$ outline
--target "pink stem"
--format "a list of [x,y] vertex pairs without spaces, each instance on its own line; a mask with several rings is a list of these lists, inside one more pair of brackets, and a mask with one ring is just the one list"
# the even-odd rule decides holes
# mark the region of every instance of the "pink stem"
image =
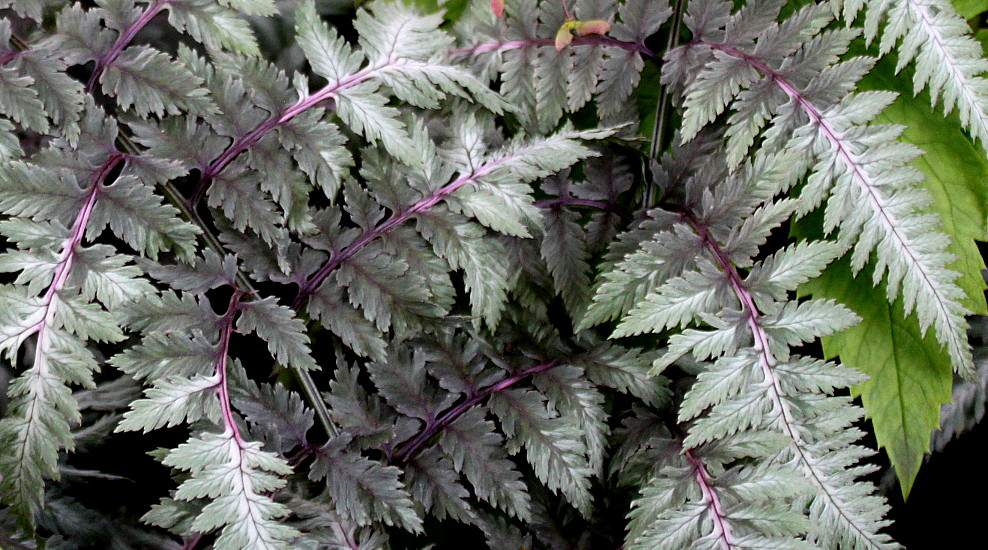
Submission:
[[875,190],[874,178],[863,170],[859,156],[850,150],[845,138],[835,129],[818,108],[814,105],[782,75],[758,59],[727,44],[700,42],[693,43],[707,46],[743,60],[767,76],[794,101],[798,104],[803,111],[817,126],[853,176],[853,179],[864,192],[873,209],[884,221],[883,226],[897,242],[902,243],[901,248],[908,257],[913,268],[918,270],[929,288],[937,295],[936,306],[943,312],[942,316],[949,316],[942,305],[949,300],[939,297],[939,285],[932,282],[929,275],[912,251],[909,237],[901,232],[902,223],[894,219]]
[[319,285],[335,268],[358,252],[361,248],[404,222],[417,213],[425,210],[436,204],[447,195],[489,173],[498,165],[510,157],[504,156],[482,165],[445,186],[438,189],[416,202],[407,209],[393,213],[386,221],[362,234],[342,250],[331,254],[329,259],[312,275],[302,283],[292,305],[293,309],[298,309],[304,299],[316,289]]
[[5,65],[20,56],[24,52],[14,50],[16,51],[11,51],[7,53],[0,57],[0,66]]
[[244,441],[241,436],[231,408],[227,382],[227,366],[230,338],[233,331],[234,318],[239,310],[239,302],[243,293],[237,288],[230,299],[228,308],[221,320],[221,328],[219,344],[215,366],[215,376],[217,376],[216,390],[220,401],[220,406],[223,425],[226,433],[228,433],[239,447],[243,447]]
[[112,64],[126,46],[130,44],[139,31],[143,29],[164,7],[171,0],[153,0],[130,26],[123,31],[107,52],[95,60],[95,66],[85,88],[87,92],[91,91],[97,80],[102,74],[106,67]]
[[831,503],[839,515],[864,538],[870,540],[871,535],[859,527],[852,518],[848,516],[844,509],[844,505],[837,500],[837,496],[832,494],[805,448],[805,442],[795,426],[795,422],[789,403],[783,398],[784,392],[773,368],[777,364],[768,346],[768,336],[760,322],[760,314],[749,291],[743,285],[737,270],[706,227],[687,212],[683,218],[697,233],[720,267],[727,275],[734,293],[741,303],[747,318],[747,323],[755,340],[754,349],[759,353],[759,364],[766,381],[770,382],[771,399],[780,412],[780,417],[783,431],[793,442],[793,451],[803,466],[807,476],[821,488],[821,492]]
[[698,220],[690,213],[684,213],[683,218],[698,235],[721,269],[727,276],[733,292],[740,302],[747,319],[747,323],[755,341],[754,348],[759,355],[759,365],[767,382],[771,383],[772,398],[782,414],[784,428],[788,435],[798,446],[802,444],[802,436],[794,429],[794,418],[788,403],[783,398],[784,393],[780,382],[773,369],[777,362],[770,350],[768,343],[768,336],[761,324],[759,311],[750,292],[744,287],[740,275],[723,250],[703,223]]
[[412,439],[393,454],[392,462],[405,463],[415,455],[425,442],[450,424],[470,408],[488,396],[502,391],[530,376],[549,369],[559,365],[560,361],[554,360],[523,369],[514,374],[509,375],[498,382],[484,388],[467,397],[464,401],[453,407],[433,422],[429,423]]
[[270,117],[249,132],[239,137],[216,158],[207,165],[200,168],[200,178],[189,201],[189,206],[193,208],[199,203],[212,179],[218,174],[235,158],[241,153],[249,148],[270,131],[301,113],[340,92],[366,80],[382,69],[400,64],[400,60],[376,66],[365,68],[334,83],[328,85],[314,93],[302,98],[285,110]]
[[[846,523],[854,529],[866,540],[872,540],[872,535],[863,529],[845,512],[844,507],[830,491],[805,450],[802,438],[793,425],[792,415],[787,403],[782,398],[783,392],[772,368],[776,363],[767,346],[767,336],[759,321],[758,313],[751,295],[741,284],[737,271],[727,260],[726,256],[707,231],[705,241],[720,265],[728,273],[735,293],[749,313],[748,322],[756,341],[755,347],[760,353],[760,364],[767,380],[772,382],[772,399],[781,410],[784,429],[794,444],[794,450],[809,477],[822,489],[822,493],[831,503]],[[815,106],[781,74],[753,56],[726,44],[697,41],[685,46],[703,45],[743,60],[767,76],[793,100],[797,102],[806,115],[814,121],[851,172],[854,178],[867,194],[875,210],[886,219],[886,226],[893,236],[903,242],[908,242],[897,228],[899,224],[891,220],[876,195],[870,177],[862,169],[857,157],[848,147],[845,141],[823,116],[822,112]],[[914,266],[918,266],[915,259],[910,255]]]
[[[249,148],[268,132],[297,115],[339,92],[366,80],[381,69],[398,64],[400,60],[393,60],[386,64],[366,68],[335,83],[328,85],[320,90],[300,100],[282,112],[272,116],[247,133],[239,137],[215,159],[207,165],[200,168],[200,178],[189,201],[189,207],[194,208],[201,200],[212,179],[241,153]],[[499,50],[506,50],[530,46],[551,45],[555,42],[553,38],[489,43],[473,47],[450,50],[450,55],[469,55]],[[618,40],[607,36],[589,35],[574,38],[572,44],[586,44],[611,46],[637,52],[646,57],[656,59],[655,53],[642,44]]]
[[34,324],[26,331],[25,336],[39,332],[37,348],[41,352],[44,339],[44,327],[50,324],[55,311],[51,306],[58,292],[62,289],[74,262],[76,251],[84,236],[86,227],[99,194],[101,185],[109,174],[126,156],[121,153],[114,153],[95,170],[92,183],[85,195],[84,203],[71,227],[69,236],[62,244],[59,262],[55,269],[52,281],[42,299],[42,306],[45,311],[44,317]]
[[683,454],[694,469],[694,474],[703,496],[703,502],[712,513],[714,524],[714,536],[720,540],[721,547],[725,550],[731,550],[735,548],[738,542],[733,535],[720,499],[713,485],[712,480],[703,462],[690,450],[685,450]]

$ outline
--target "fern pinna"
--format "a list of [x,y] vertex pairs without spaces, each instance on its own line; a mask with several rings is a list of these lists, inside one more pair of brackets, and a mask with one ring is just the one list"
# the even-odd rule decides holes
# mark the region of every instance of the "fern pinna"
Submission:
[[[863,417],[870,416],[907,492],[919,461],[899,448],[881,418],[888,404],[869,385],[875,365],[837,362],[849,352],[832,341],[868,316],[831,297],[840,265],[884,290],[888,305],[961,376],[976,373],[965,317],[981,310],[975,260],[960,274],[952,263],[963,237],[943,232],[921,173],[908,164],[921,154],[896,125],[872,122],[897,96],[858,85],[880,57],[898,48],[898,65],[975,140],[985,141],[982,55],[947,2],[658,2],[650,0],[451,0],[438,12],[387,0],[348,10],[347,27],[329,2],[254,0],[0,0],[0,230],[7,243],[0,262],[0,343],[12,380],[0,405],[0,539],[13,547],[365,548],[442,544],[447,529],[493,548],[893,548],[885,501],[871,482],[874,452],[859,443]],[[120,446],[133,431],[174,478],[141,511],[100,508],[77,484],[115,476],[77,466],[78,456],[135,453]]]

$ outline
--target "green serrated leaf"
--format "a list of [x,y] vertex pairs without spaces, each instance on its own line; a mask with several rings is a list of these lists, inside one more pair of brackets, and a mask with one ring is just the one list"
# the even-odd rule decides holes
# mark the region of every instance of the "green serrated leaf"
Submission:
[[961,273],[957,283],[967,295],[964,305],[974,313],[986,315],[988,311],[984,292],[987,287],[981,273],[986,265],[975,241],[988,241],[988,161],[982,151],[973,144],[963,131],[955,112],[945,118],[930,115],[928,92],[913,96],[910,84],[902,79],[893,77],[891,60],[877,63],[875,70],[860,81],[863,88],[876,88],[899,91],[898,99],[876,117],[876,121],[906,125],[900,140],[915,144],[927,153],[910,163],[924,173],[923,185],[933,198],[931,206],[941,219],[941,229],[951,238],[947,250],[958,258],[948,267]]
[[819,277],[802,286],[799,291],[820,298],[832,298],[846,305],[862,318],[861,322],[834,335],[822,338],[824,353],[829,359],[840,355],[842,363],[859,369],[871,378],[852,387],[852,394],[860,397],[874,428],[879,446],[885,448],[899,478],[903,497],[908,496],[929,445],[932,430],[939,427],[940,404],[950,402],[953,376],[949,357],[932,334],[921,336],[915,313],[903,318],[900,300],[891,305],[881,298],[885,285],[873,288],[865,282],[870,278],[871,267],[867,268],[855,279],[845,258],[833,264]]
[[988,1],[984,0],[951,0],[951,2],[959,14],[966,20],[970,19],[988,10]]

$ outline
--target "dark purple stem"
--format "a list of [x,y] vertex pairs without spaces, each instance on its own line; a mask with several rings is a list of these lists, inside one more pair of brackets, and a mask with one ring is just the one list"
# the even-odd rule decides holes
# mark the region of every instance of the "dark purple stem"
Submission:
[[734,537],[729,526],[726,521],[726,515],[718,494],[713,486],[711,478],[704,463],[689,450],[685,450],[683,454],[694,470],[694,475],[701,490],[703,502],[711,512],[714,525],[714,537],[720,540],[721,547],[725,550],[733,550],[739,542]]
[[270,117],[249,132],[239,137],[216,158],[207,165],[200,168],[200,178],[189,201],[189,207],[194,209],[204,195],[212,179],[224,169],[233,159],[256,143],[259,139],[279,125],[284,123],[301,113],[327,99],[339,92],[366,80],[375,73],[386,67],[400,64],[397,60],[386,64],[372,67],[368,67],[341,80],[330,84],[312,94],[301,99],[281,112]]
[[[473,55],[495,51],[501,51],[536,46],[552,46],[555,42],[555,38],[542,38],[536,39],[501,41],[485,43],[474,46],[455,49],[451,51],[451,55]],[[598,35],[574,36],[571,45],[579,45],[583,44],[592,45],[610,46],[636,52],[649,59],[657,59],[657,55],[642,43],[619,40],[608,36]]]
[[612,205],[606,202],[587,199],[583,199],[569,196],[564,197],[560,197],[535,201],[534,205],[541,208],[549,208],[560,205],[584,206],[604,210],[610,209]]
[[[334,94],[361,82],[383,68],[397,64],[400,61],[392,61],[387,64],[374,67],[368,67],[335,83],[331,84],[299,101],[284,111],[274,115],[246,134],[237,138],[222,154],[207,165],[200,168],[200,179],[189,200],[189,207],[194,209],[202,199],[212,179],[241,153],[249,148],[268,132],[306,110],[329,98]],[[528,46],[551,45],[555,42],[553,38],[522,41],[510,41],[482,44],[477,46],[452,50],[451,55],[467,55],[488,52],[500,49],[514,49]],[[572,44],[591,44],[616,47],[631,51],[635,51],[651,59],[657,59],[656,55],[643,44],[618,40],[607,36],[589,35],[574,38]]]
[[513,374],[507,376],[498,382],[484,388],[467,397],[460,403],[454,406],[441,416],[432,422],[427,424],[417,435],[395,452],[392,458],[392,463],[407,463],[420,449],[427,441],[458,418],[470,408],[489,396],[502,391],[512,386],[530,376],[549,369],[559,365],[562,361],[554,360],[523,369]]
[[187,536],[183,537],[183,544],[180,550],[194,550],[201,538],[203,534],[198,532]]
[[130,44],[136,35],[162,10],[169,0],[153,0],[134,22],[121,33],[108,51],[95,60],[95,66],[85,88],[87,92],[91,91],[106,67],[113,63],[125,47]]
[[[847,524],[857,530],[864,539],[871,540],[871,535],[859,526],[845,511],[845,507],[830,491],[817,469],[815,462],[808,457],[804,440],[795,427],[794,418],[774,369],[776,361],[768,345],[768,336],[760,321],[760,316],[751,294],[742,284],[736,269],[729,261],[727,256],[705,228],[690,216],[683,216],[698,232],[722,269],[728,274],[733,291],[748,314],[747,323],[753,335],[761,369],[770,389],[772,399],[781,412],[782,431],[792,440],[794,453],[804,465],[808,477],[822,489],[822,493],[831,503]],[[856,152],[852,151],[846,137],[840,134],[824,116],[822,112],[780,72],[773,69],[761,60],[730,45],[700,41],[695,41],[683,47],[702,45],[742,60],[764,74],[793,100],[816,125],[839,155],[841,160],[873,204],[877,212],[884,217],[890,217],[876,195],[871,177],[862,168]],[[894,238],[903,240],[897,229],[899,222],[886,219]]]
[[332,253],[327,261],[301,285],[292,305],[292,309],[298,309],[301,305],[303,300],[317,288],[321,283],[335,268],[358,252],[361,248],[404,222],[417,213],[425,210],[435,205],[447,195],[489,173],[499,164],[505,161],[509,157],[500,157],[477,168],[429,194],[412,205],[407,209],[395,212],[385,221],[379,225],[364,232],[342,250]]
[[0,66],[5,65],[20,56],[24,52],[15,50],[7,53],[0,57]]
[[243,293],[238,289],[233,292],[227,310],[221,319],[221,329],[214,374],[217,378],[216,389],[220,404],[222,421],[225,431],[242,450],[245,443],[241,436],[231,408],[227,380],[227,367],[230,338],[233,332],[234,319],[239,309],[239,303]]

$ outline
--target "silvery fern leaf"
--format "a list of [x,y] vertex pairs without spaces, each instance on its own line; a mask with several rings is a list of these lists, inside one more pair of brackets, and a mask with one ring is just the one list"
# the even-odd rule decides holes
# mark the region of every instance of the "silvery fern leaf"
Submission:
[[[898,50],[896,73],[915,60],[913,77],[915,94],[928,89],[933,107],[940,102],[946,115],[956,108],[962,124],[988,151],[988,85],[982,75],[988,70],[988,65],[981,44],[971,36],[971,29],[950,2],[942,0],[894,0],[871,3],[865,9],[864,32],[866,40],[870,42],[879,37],[881,55],[886,55],[894,49]],[[835,3],[835,9],[839,10],[843,19],[850,23],[865,6],[861,3],[843,0]]]
[[491,402],[491,411],[502,421],[502,427],[509,439],[507,448],[516,450],[521,447],[526,448],[526,457],[538,476],[545,481],[550,489],[561,492],[583,514],[590,514],[591,500],[589,494],[589,482],[593,471],[586,455],[586,446],[581,429],[575,419],[560,416],[554,417],[538,393],[530,390],[511,389],[494,396]]
[[119,55],[103,72],[100,82],[106,92],[116,97],[121,108],[134,110],[139,115],[155,114],[159,117],[165,113],[176,114],[187,112],[194,114],[206,114],[214,109],[198,79],[180,63],[163,53],[146,46],[131,46]]
[[444,430],[439,443],[452,460],[455,471],[462,472],[478,497],[520,519],[527,519],[530,514],[530,499],[520,473],[504,451],[502,437],[493,430],[494,424],[487,418],[487,410],[481,406],[464,413]]
[[224,48],[247,55],[256,55],[260,53],[256,39],[248,23],[237,10],[214,0],[170,0],[166,5],[170,24],[178,30],[185,32],[197,41],[213,49]]
[[[118,430],[150,430],[178,423],[190,423],[203,418],[219,425],[222,431],[202,431],[165,455],[161,463],[190,474],[179,486],[171,503],[208,501],[191,514],[185,533],[219,531],[215,544],[219,548],[289,548],[298,532],[277,520],[290,512],[285,506],[274,501],[268,494],[286,485],[283,477],[293,470],[279,455],[261,449],[260,443],[248,441],[231,404],[231,379],[244,381],[243,366],[229,357],[231,336],[236,330],[255,331],[270,343],[273,354],[280,359],[308,357],[305,342],[291,331],[300,328],[269,302],[242,302],[243,293],[230,278],[237,267],[234,261],[221,262],[214,254],[205,267],[205,285],[190,276],[190,272],[180,266],[154,268],[156,275],[180,288],[234,287],[228,308],[222,316],[204,316],[196,322],[189,322],[199,315],[199,305],[193,300],[180,301],[176,298],[167,306],[186,317],[185,323],[162,334],[157,327],[132,321],[130,326],[143,328],[146,334],[143,349],[135,349],[116,363],[121,368],[142,375],[141,356],[154,356],[158,368],[153,371],[154,386],[146,391],[146,397],[133,403]],[[185,351],[163,365],[161,355],[152,355],[159,345],[184,342]],[[145,514],[145,521],[172,527],[162,523],[163,507]],[[175,374],[163,376],[162,366]],[[209,270],[215,275],[210,281]]]
[[275,359],[284,364],[306,369],[318,369],[310,354],[308,337],[305,333],[304,323],[295,317],[289,308],[276,304],[273,298],[245,303],[237,323],[237,330],[245,334],[255,331],[259,337],[267,342],[270,350]]
[[[16,161],[0,164],[0,208],[7,217],[5,233],[19,246],[0,257],[5,271],[19,272],[17,286],[4,288],[4,322],[0,347],[12,361],[19,349],[30,341],[34,350],[27,370],[14,382],[10,394],[16,398],[11,413],[0,424],[5,447],[20,451],[4,455],[2,466],[5,502],[14,505],[23,521],[30,525],[41,506],[43,479],[57,477],[56,461],[59,448],[73,449],[70,427],[81,419],[67,384],[92,385],[97,363],[85,342],[118,342],[125,337],[109,309],[118,307],[122,298],[141,299],[152,290],[140,277],[143,271],[122,258],[109,260],[111,252],[106,245],[85,246],[85,241],[101,234],[108,223],[112,232],[134,248],[152,256],[166,248],[180,253],[191,248],[196,230],[176,219],[174,210],[149,193],[137,203],[130,200],[143,185],[135,178],[121,174],[112,180],[118,167],[126,173],[131,156],[115,149],[116,126],[103,121],[103,112],[90,103],[91,110],[82,122],[79,149],[72,148],[67,141],[58,140],[35,156],[39,164]],[[87,155],[91,162],[74,163],[75,155]],[[105,218],[109,211],[115,212],[112,221]]]
[[[853,368],[803,354],[859,319],[836,300],[802,298],[797,292],[845,253],[857,270],[873,261],[895,297],[945,344],[963,373],[965,313],[939,228],[909,167],[919,150],[897,142],[900,127],[869,124],[895,95],[853,91],[874,60],[846,55],[860,31],[834,24],[835,6],[784,7],[782,0],[659,2],[648,0],[475,0],[445,4],[443,13],[421,13],[422,3],[375,1],[337,15],[334,2],[255,0],[0,0],[0,356],[0,411],[0,545],[19,547],[33,529],[37,544],[96,547],[385,548],[431,537],[436,521],[452,520],[492,548],[897,548],[885,532],[887,504],[862,477],[876,470],[859,442],[862,411],[846,395],[864,377]],[[951,10],[931,0],[881,0],[868,6],[864,34],[874,40],[884,20],[883,54],[901,42],[904,62],[917,61],[916,82],[960,116],[976,138],[982,64]],[[122,505],[100,517],[71,501],[87,478],[114,479],[134,440],[157,441],[182,438],[149,454],[171,470],[176,485],[141,517],[156,534],[132,526],[134,506]],[[780,244],[789,222],[819,208],[828,239]],[[638,126],[656,106],[652,154],[644,156]],[[76,453],[110,451],[105,472],[80,467]],[[671,153],[660,156],[673,119],[683,121]],[[859,0],[844,1],[848,20],[861,9]],[[909,35],[903,26],[918,21],[927,27]],[[952,62],[931,68],[934,53]]]
[[[351,304],[361,309],[365,317],[382,331],[394,328],[398,334],[410,334],[423,317],[435,317],[443,312],[434,302],[421,302],[430,291],[411,267],[414,262],[401,260],[410,248],[392,252],[378,244],[408,220],[416,217],[418,230],[450,268],[464,269],[474,311],[480,313],[475,322],[485,320],[491,326],[496,326],[506,297],[507,277],[506,259],[493,258],[479,261],[475,253],[499,251],[499,246],[483,243],[481,228],[462,225],[450,232],[446,217],[456,212],[470,216],[494,229],[527,235],[527,226],[537,227],[541,214],[534,204],[530,189],[522,185],[566,168],[580,160],[597,154],[581,141],[606,137],[611,131],[576,131],[566,127],[562,132],[537,140],[516,140],[499,150],[488,151],[483,145],[468,154],[451,154],[447,163],[435,150],[427,165],[434,167],[422,172],[422,167],[399,164],[394,169],[422,181],[407,199],[413,202],[395,206],[390,217],[369,223],[358,233],[342,233],[334,224],[321,224],[325,229],[320,237],[309,241],[333,252],[322,265],[311,269],[296,298],[296,306],[311,295],[319,297],[308,305],[317,313],[328,297],[337,296],[340,288],[345,288]],[[468,117],[460,123],[469,126],[477,124],[475,117]],[[347,203],[359,200],[365,195],[354,192]],[[340,214],[326,212],[334,221]],[[429,151],[424,145],[418,151]]]
[[[964,294],[955,281],[959,275],[946,266],[954,259],[945,251],[949,239],[938,230],[939,219],[925,210],[930,198],[917,184],[922,176],[906,164],[921,153],[916,147],[895,141],[901,127],[866,124],[895,97],[886,93],[847,93],[872,63],[864,57],[833,64],[836,54],[845,51],[853,33],[838,30],[817,33],[830,14],[812,4],[767,35],[731,43],[731,26],[722,29],[700,20],[690,29],[701,38],[686,47],[691,60],[668,70],[668,76],[692,67],[697,77],[687,79],[684,91],[688,137],[729,106],[737,110],[729,121],[733,129],[746,122],[737,118],[746,112],[744,104],[761,100],[761,110],[773,119],[765,134],[767,148],[771,143],[804,152],[813,169],[801,195],[798,213],[802,216],[828,198],[824,214],[824,231],[840,230],[840,242],[853,246],[852,263],[856,273],[876,253],[875,283],[886,276],[889,302],[902,295],[905,314],[916,311],[923,332],[932,327],[957,371],[969,377],[973,365],[966,337]],[[751,134],[729,145],[729,158],[733,162],[747,152]],[[735,25],[743,27],[745,15],[743,11]],[[702,2],[711,7],[717,2]]]
[[125,413],[123,421],[117,426],[116,431],[133,431],[139,429],[146,433],[159,428],[195,422],[204,417],[216,422],[220,417],[219,404],[215,401],[214,390],[219,380],[214,376],[197,375],[191,379],[179,376],[159,379],[152,388],[146,390],[144,399],[133,401],[131,410]]
[[[639,443],[641,452],[654,460],[648,464],[647,479],[629,514],[629,529],[626,542],[630,548],[661,548],[670,550],[688,547],[733,548],[811,549],[820,547],[797,538],[806,527],[806,519],[795,510],[786,505],[787,499],[804,495],[810,489],[795,471],[765,461],[765,454],[778,451],[770,438],[764,438],[756,444],[743,438],[736,442],[728,438],[707,447],[691,449],[675,449],[679,442],[661,423]],[[757,451],[735,454],[731,450],[744,447]],[[656,452],[650,446],[667,452]]]
[[413,532],[421,532],[422,520],[414,509],[409,495],[399,478],[399,470],[393,466],[386,466],[350,451],[346,448],[351,438],[344,435],[331,440],[316,451],[316,461],[309,473],[312,480],[326,480],[328,493],[338,514],[353,521],[359,525],[365,525],[372,520],[380,520],[389,525],[400,525]]
[[66,66],[50,43],[29,44],[24,50],[10,47],[11,33],[10,22],[0,21],[0,84],[3,90],[0,94],[0,111],[26,128],[44,133],[50,130],[47,118],[60,130],[61,135],[71,143],[78,139],[79,131],[78,121],[83,102],[82,85],[65,74]]
[[510,104],[523,107],[518,114],[527,129],[545,133],[556,127],[565,113],[575,113],[592,98],[596,101],[598,114],[605,125],[625,121],[627,101],[637,84],[646,58],[654,58],[654,54],[645,46],[645,40],[656,32],[672,12],[665,3],[631,0],[614,7],[613,3],[594,0],[576,3],[575,10],[580,18],[606,20],[611,30],[606,36],[591,35],[575,37],[564,49],[554,49],[552,39],[568,16],[561,4],[547,0],[538,2],[519,0],[506,2],[504,17],[495,17],[487,6],[480,3],[470,3],[455,28],[464,46],[451,52],[458,58],[464,58],[471,63],[477,73],[489,79],[500,76],[503,96]]
[[458,481],[458,477],[449,459],[433,447],[411,459],[405,469],[408,480],[409,492],[415,500],[422,502],[430,512],[438,518],[442,519],[448,516],[463,523],[469,524],[475,521],[476,514],[471,508],[467,500],[469,493],[463,485]]
[[[790,289],[796,283],[782,277],[794,260],[769,259],[768,266],[753,259],[771,228],[783,223],[787,216],[766,217],[764,224],[753,223],[757,212],[791,212],[792,205],[773,197],[788,188],[801,161],[797,152],[764,153],[731,174],[711,164],[727,165],[725,156],[714,154],[677,176],[682,185],[668,190],[676,200],[692,206],[672,207],[678,221],[640,244],[642,250],[670,238],[674,231],[693,233],[700,257],[691,262],[671,263],[670,271],[647,289],[614,332],[613,337],[681,325],[694,326],[671,336],[667,353],[653,364],[658,371],[688,353],[698,360],[715,359],[712,365],[700,366],[697,380],[684,397],[678,419],[686,424],[681,453],[689,466],[668,473],[649,483],[633,515],[632,539],[647,547],[651,544],[689,545],[693,540],[759,548],[770,543],[762,537],[787,536],[781,547],[803,548],[810,541],[825,547],[895,548],[881,531],[885,506],[869,484],[854,480],[854,461],[871,453],[851,443],[858,437],[849,425],[861,415],[843,399],[827,395],[862,378],[845,368],[797,356],[789,348],[828,335],[858,321],[853,312],[833,302],[788,302],[788,295],[775,289],[763,273],[780,269],[780,281]],[[723,453],[752,456],[730,446],[732,437],[750,438],[762,433],[785,441],[780,449],[764,454],[764,465],[783,475],[804,477],[808,493],[792,499],[809,505],[807,518],[770,514],[764,520],[782,522],[767,531],[742,534],[748,527],[732,526],[732,518],[755,517],[770,510],[762,507],[753,517],[721,503],[712,475],[695,455],[709,445],[721,445]],[[786,250],[786,255],[798,254],[807,261],[805,274],[794,274],[795,281],[817,275],[841,250],[833,244],[819,243]],[[690,478],[699,484],[683,494],[674,492]],[[660,535],[671,531],[684,538],[670,542]],[[625,278],[625,288],[634,288],[641,283]],[[706,289],[700,292],[684,293],[684,286]],[[738,266],[752,266],[745,278]],[[780,512],[790,507],[782,498]],[[675,259],[675,252],[660,259]]]
[[293,449],[308,444],[306,434],[314,423],[314,414],[299,395],[278,384],[259,384],[241,375],[244,371],[234,370],[231,374],[235,383],[231,389],[231,402],[243,415],[251,427],[252,433],[258,434],[267,448],[274,449],[283,454]]
[[291,468],[277,455],[260,449],[260,443],[242,441],[236,432],[229,430],[221,433],[207,432],[191,439],[170,452],[162,462],[166,465],[189,472],[190,476],[179,488],[175,495],[176,500],[189,500],[207,498],[211,500],[195,518],[189,527],[196,532],[209,532],[222,528],[214,545],[218,549],[230,550],[246,548],[269,549],[291,548],[290,541],[299,533],[275,520],[290,513],[287,507],[272,500],[266,493],[281,488],[286,482],[277,476],[291,473]]

